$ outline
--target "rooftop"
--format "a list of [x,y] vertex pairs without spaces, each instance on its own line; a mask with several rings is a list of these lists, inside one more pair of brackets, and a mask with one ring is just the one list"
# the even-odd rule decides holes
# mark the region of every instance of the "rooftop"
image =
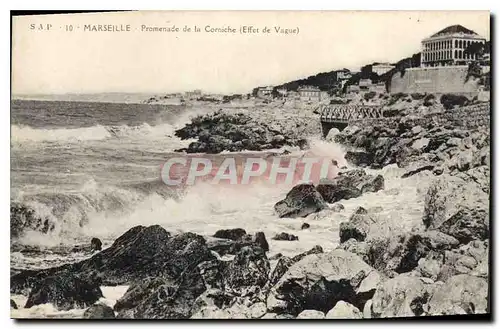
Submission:
[[477,33],[473,31],[468,29],[461,25],[453,25],[447,27],[440,31],[432,35],[431,38],[436,37],[458,33],[478,36],[478,34]]

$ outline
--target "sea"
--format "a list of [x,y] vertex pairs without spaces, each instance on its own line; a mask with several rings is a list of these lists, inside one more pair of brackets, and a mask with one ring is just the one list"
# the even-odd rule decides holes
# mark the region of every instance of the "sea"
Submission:
[[[339,225],[359,206],[374,209],[396,226],[414,226],[421,222],[424,196],[429,177],[420,174],[401,180],[402,169],[392,165],[379,170],[366,170],[370,173],[384,175],[385,189],[376,193],[365,193],[362,197],[343,201],[344,211],[328,216],[314,216],[303,219],[280,219],[274,212],[274,204],[285,197],[291,186],[258,183],[242,186],[199,184],[180,191],[167,186],[160,178],[161,166],[170,157],[179,155],[175,150],[185,147],[192,141],[178,139],[174,133],[194,117],[215,110],[201,106],[173,105],[169,106],[131,103],[66,101],[11,100],[11,201],[31,207],[40,216],[50,219],[55,228],[49,232],[27,231],[20,237],[11,240],[11,273],[26,269],[42,269],[82,260],[93,255],[74,247],[89,244],[93,236],[102,240],[105,249],[118,237],[135,225],[161,225],[171,233],[194,232],[208,237],[220,229],[240,227],[251,234],[260,231],[264,232],[270,245],[270,254],[295,255],[320,244],[326,252],[338,246]],[[80,318],[84,310],[59,311],[49,304],[23,309],[27,296],[10,295],[21,308],[11,311],[12,318]],[[331,157],[343,166],[345,149],[341,146],[317,136],[310,139],[311,149],[318,155]],[[116,287],[102,287],[104,295],[102,302],[112,306],[126,291],[126,286]],[[300,238],[296,241],[277,241],[270,239],[279,232],[292,233]],[[221,156],[246,156],[245,152],[234,154],[225,151]],[[310,223],[310,229],[300,230],[303,222]],[[298,154],[303,151],[290,149]]]

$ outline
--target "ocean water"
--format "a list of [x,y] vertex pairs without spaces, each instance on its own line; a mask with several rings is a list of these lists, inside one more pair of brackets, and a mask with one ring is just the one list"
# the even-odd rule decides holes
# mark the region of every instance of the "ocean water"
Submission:
[[[182,141],[174,136],[175,129],[180,128],[194,116],[209,111],[204,108],[134,104],[13,100],[11,113],[11,200],[32,207],[38,215],[49,218],[56,228],[48,233],[28,231],[18,239],[11,240],[11,270],[45,268],[76,261],[92,256],[84,252],[72,252],[74,246],[88,244],[92,237],[100,238],[106,248],[119,236],[135,225],[150,225],[159,224],[172,233],[188,231],[210,236],[220,229],[241,227],[250,233],[262,231],[266,234],[270,247],[270,255],[277,253],[292,255],[308,250],[319,244],[327,251],[337,247],[339,223],[348,219],[356,207],[373,208],[383,216],[388,227],[384,234],[390,234],[393,227],[411,228],[421,224],[423,199],[429,179],[425,173],[401,180],[402,170],[394,166],[370,171],[385,176],[385,189],[376,193],[367,193],[359,198],[342,202],[346,209],[332,216],[313,216],[303,219],[279,219],[272,207],[287,194],[292,186],[267,184],[260,182],[243,186],[198,184],[181,192],[165,185],[160,179],[161,165],[179,148],[187,146],[190,141]],[[51,305],[42,305],[31,308],[13,311],[12,317],[81,317],[82,310],[59,312]],[[342,146],[320,140],[319,137],[311,139],[311,152],[316,155],[329,157],[344,165]],[[113,304],[124,292],[123,287],[105,287],[105,302]],[[281,231],[298,235],[299,241],[275,241],[270,238]],[[15,295],[11,297],[23,306],[26,296]],[[248,156],[247,152],[236,154],[225,152],[219,157],[234,156]],[[304,231],[300,229],[303,222],[307,222],[312,226]]]

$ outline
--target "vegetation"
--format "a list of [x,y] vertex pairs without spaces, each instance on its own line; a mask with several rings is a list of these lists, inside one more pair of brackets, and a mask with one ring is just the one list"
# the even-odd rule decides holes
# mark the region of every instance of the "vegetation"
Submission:
[[424,99],[424,101],[423,105],[429,107],[427,106],[432,106],[434,104],[435,100],[435,96],[432,94],[427,94]]
[[466,97],[462,95],[450,94],[443,94],[440,99],[441,104],[443,104],[444,108],[448,110],[453,108],[458,105],[459,106],[463,106],[468,105],[469,101]]
[[426,95],[425,93],[412,93],[411,96],[412,99],[415,100],[420,100],[427,96]]

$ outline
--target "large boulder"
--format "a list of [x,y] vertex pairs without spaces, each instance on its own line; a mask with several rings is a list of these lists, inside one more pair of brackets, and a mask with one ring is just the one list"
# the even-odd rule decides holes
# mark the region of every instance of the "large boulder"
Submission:
[[460,210],[440,225],[439,230],[442,232],[454,237],[463,244],[465,244],[473,240],[486,240],[489,236],[489,213],[484,209],[473,208],[475,209],[464,208]]
[[356,198],[367,192],[376,192],[384,188],[384,178],[380,175],[369,175],[362,169],[356,169],[352,170],[339,172],[338,176],[331,180],[327,179],[323,179],[318,186],[317,190],[326,202],[333,203],[343,199],[348,200],[346,199]]
[[95,304],[90,307],[84,312],[83,317],[85,319],[113,319],[115,318],[115,314],[112,308],[106,305],[100,304]]
[[435,179],[430,186],[425,197],[423,222],[426,227],[435,229],[440,227],[443,223],[463,209],[474,209],[478,208],[487,211],[489,208],[489,195],[482,190],[480,185],[472,181],[467,181],[459,177],[447,175],[443,174]]
[[66,273],[63,275],[59,275],[45,278],[32,288],[24,308],[29,308],[36,305],[51,303],[59,310],[69,310],[75,308],[84,308],[93,304],[100,299],[103,295],[98,282],[78,277],[70,273]]
[[102,285],[120,285],[127,284],[150,277],[163,276],[178,277],[187,266],[215,258],[206,245],[205,239],[201,236],[191,233],[180,234],[173,237],[164,229],[158,225],[148,227],[140,226],[133,227],[121,236],[108,248],[94,255],[90,258],[76,263],[42,270],[28,271],[23,271],[11,277],[11,291],[19,293],[34,286],[46,277],[63,275],[67,273],[74,273],[91,280],[100,281]]
[[233,229],[228,229],[218,230],[214,235],[215,238],[226,239],[233,240],[237,241],[240,240],[247,234],[245,230],[240,228],[237,228]]
[[305,309],[316,310],[323,312],[327,312],[340,300],[348,302],[361,309],[365,302],[372,297],[376,287],[381,280],[381,276],[358,256],[343,250],[338,249],[331,252],[309,255],[291,266],[269,293],[267,301],[268,311],[278,313],[298,314]]
[[321,195],[312,184],[301,184],[293,187],[287,194],[284,200],[282,200],[275,204],[274,208],[280,218],[287,217],[293,218],[298,217],[305,217],[310,214],[314,213],[326,208],[327,206]]
[[454,238],[438,231],[427,231],[423,232],[413,232],[396,235],[381,239],[372,240],[368,242],[370,248],[368,254],[369,264],[391,277],[396,273],[402,273],[409,272],[416,268],[420,259],[426,257],[430,251],[435,250],[441,251],[450,250],[458,246],[459,242]]
[[428,313],[431,315],[456,315],[460,310],[462,314],[483,314],[488,313],[488,282],[486,279],[465,274],[461,274],[449,278],[445,283],[437,287],[429,301],[428,306],[429,308]]
[[372,316],[385,318],[396,317],[411,317],[424,315],[425,305],[432,294],[433,290],[432,280],[424,278],[414,277],[403,275],[399,275],[382,283],[377,289],[372,300]]
[[263,287],[266,283],[269,277],[270,265],[264,250],[258,247],[252,247],[248,246],[241,249],[231,262],[225,267],[223,274],[226,289],[230,291],[240,291],[243,289],[256,286]]

